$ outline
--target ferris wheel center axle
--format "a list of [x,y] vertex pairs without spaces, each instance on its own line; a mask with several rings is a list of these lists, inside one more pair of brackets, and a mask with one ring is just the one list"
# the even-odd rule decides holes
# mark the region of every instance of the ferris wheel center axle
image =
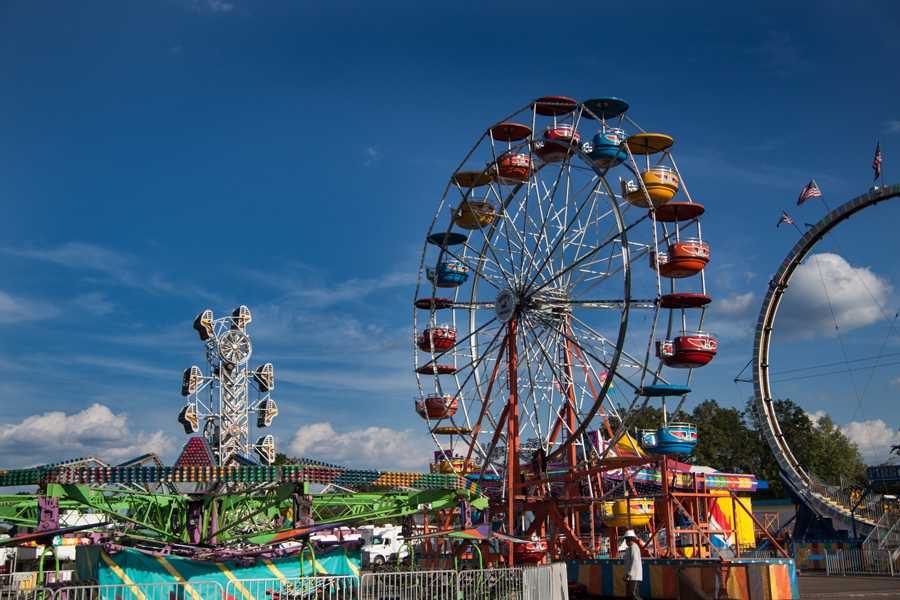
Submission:
[[551,319],[556,320],[561,319],[571,312],[571,304],[568,292],[564,289],[548,287],[527,295],[522,295],[511,289],[504,289],[497,296],[494,308],[497,318],[502,322],[509,322],[515,315],[523,313],[532,315],[541,320]]

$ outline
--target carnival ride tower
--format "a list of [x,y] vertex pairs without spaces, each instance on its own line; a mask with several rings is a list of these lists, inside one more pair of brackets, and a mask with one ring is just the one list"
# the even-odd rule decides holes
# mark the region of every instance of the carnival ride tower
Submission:
[[[250,426],[251,413],[256,413],[256,427],[262,429],[270,426],[279,410],[270,393],[274,388],[274,371],[272,363],[266,363],[251,371],[249,365],[253,344],[246,328],[252,320],[250,309],[242,304],[227,316],[215,318],[212,310],[206,309],[196,317],[192,325],[205,345],[208,370],[205,375],[199,366],[194,365],[184,371],[181,391],[187,402],[177,418],[188,434],[201,432],[209,447],[218,466],[229,466],[251,463],[255,453],[263,464],[273,464],[275,457],[274,436],[268,435],[260,436],[255,443],[251,443]],[[256,398],[251,400],[250,387],[256,390]]]

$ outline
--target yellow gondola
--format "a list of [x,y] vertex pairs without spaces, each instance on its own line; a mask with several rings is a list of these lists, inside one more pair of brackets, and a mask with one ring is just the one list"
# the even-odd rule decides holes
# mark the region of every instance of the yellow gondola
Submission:
[[619,500],[602,503],[601,516],[604,526],[615,527],[626,527],[630,528],[648,526],[654,515],[654,500],[647,498],[632,498],[628,500]]
[[641,173],[641,177],[647,192],[633,181],[623,182],[623,194],[629,203],[642,208],[650,208],[651,204],[655,209],[671,201],[679,189],[680,181],[677,174],[669,167],[660,165],[651,168]]
[[493,205],[489,202],[485,201],[468,200],[461,203],[455,210],[453,216],[453,222],[461,228],[474,230],[490,226],[498,217]]
[[639,155],[650,155],[667,150],[674,144],[674,139],[666,134],[654,133],[641,133],[630,136],[625,142],[632,154]]

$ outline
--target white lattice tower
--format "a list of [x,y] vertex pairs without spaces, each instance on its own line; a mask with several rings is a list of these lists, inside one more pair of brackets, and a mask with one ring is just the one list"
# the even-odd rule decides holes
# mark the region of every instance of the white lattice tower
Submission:
[[[202,432],[212,450],[218,466],[227,466],[251,460],[254,453],[265,463],[272,463],[275,457],[274,438],[270,435],[261,436],[254,445],[250,440],[250,412],[257,413],[257,428],[268,427],[279,410],[270,394],[274,386],[274,368],[269,362],[251,372],[248,365],[252,350],[251,340],[246,330],[252,319],[249,309],[241,305],[229,316],[215,319],[211,310],[205,310],[194,320],[194,326],[206,346],[206,356],[209,369],[205,376],[199,367],[193,365],[183,373],[182,393],[188,399],[178,418],[188,433]],[[255,400],[250,400],[251,381],[258,394]]]

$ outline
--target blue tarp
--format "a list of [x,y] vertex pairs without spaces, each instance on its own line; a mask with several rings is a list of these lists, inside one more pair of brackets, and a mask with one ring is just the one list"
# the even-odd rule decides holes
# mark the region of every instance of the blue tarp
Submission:
[[295,579],[302,576],[330,574],[335,575],[358,575],[360,562],[358,553],[346,553],[342,550],[316,556],[314,562],[309,553],[285,558],[269,559],[257,559],[249,564],[240,564],[234,561],[214,562],[200,561],[174,556],[155,557],[132,549],[128,549],[110,554],[95,546],[82,546],[77,548],[76,559],[76,570],[80,581],[95,581],[102,585],[113,584],[170,583],[176,581],[210,581],[219,583],[225,589],[229,581],[255,579]]

